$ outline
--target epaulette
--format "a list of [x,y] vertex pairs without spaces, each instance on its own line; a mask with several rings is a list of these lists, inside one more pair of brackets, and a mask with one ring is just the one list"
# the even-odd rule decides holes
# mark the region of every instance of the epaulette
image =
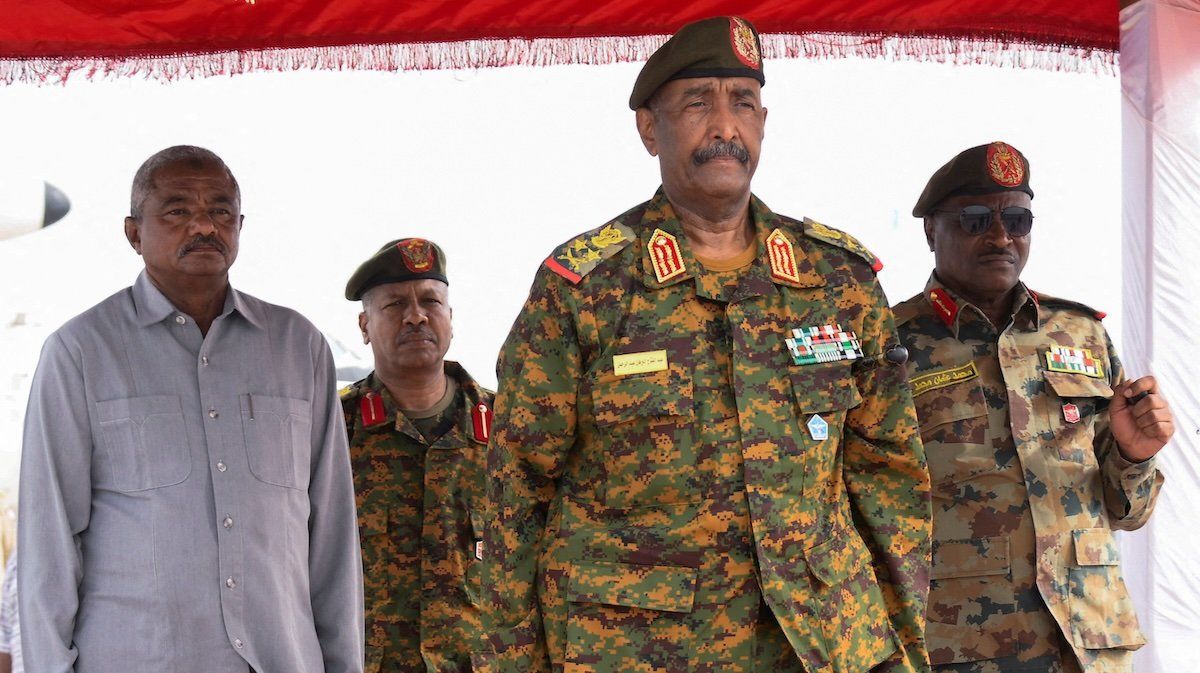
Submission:
[[883,263],[854,237],[844,232],[827,226],[806,217],[803,221],[803,228],[804,234],[810,237],[842,248],[866,260],[876,274],[883,269]]
[[621,251],[637,237],[633,229],[618,221],[613,221],[587,232],[559,246],[544,262],[545,266],[571,283],[577,284],[600,263]]
[[1071,300],[1064,299],[1029,290],[1030,294],[1038,304],[1044,305],[1073,308],[1081,311],[1093,317],[1098,320],[1102,320],[1107,316],[1106,312],[1096,310],[1082,303]]
[[338,391],[339,400],[345,401],[353,398],[357,393],[357,384],[349,384]]
[[892,308],[894,319],[894,324],[898,327],[917,317],[921,312],[921,308],[922,294],[899,303]]

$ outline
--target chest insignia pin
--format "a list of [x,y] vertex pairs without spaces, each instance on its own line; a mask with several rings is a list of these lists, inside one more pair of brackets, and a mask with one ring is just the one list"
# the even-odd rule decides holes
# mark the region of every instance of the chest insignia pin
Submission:
[[815,441],[823,441],[828,439],[829,428],[828,423],[819,415],[813,415],[806,424],[811,438]]
[[1062,408],[1065,421],[1072,424],[1079,422],[1081,418],[1078,406],[1072,403],[1065,403]]

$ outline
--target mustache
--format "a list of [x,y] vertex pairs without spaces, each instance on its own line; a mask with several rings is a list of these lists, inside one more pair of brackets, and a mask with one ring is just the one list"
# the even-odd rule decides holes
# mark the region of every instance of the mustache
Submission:
[[418,326],[402,330],[397,336],[398,341],[405,341],[412,337],[418,337],[431,340],[436,340],[436,336],[430,328],[423,326]]
[[731,157],[736,159],[743,164],[747,163],[750,157],[747,150],[742,146],[732,141],[724,141],[718,140],[709,146],[693,153],[692,160],[697,165],[701,165],[715,158],[725,156]]
[[1013,252],[1007,249],[991,246],[980,255],[983,256],[1003,256],[1010,259],[1015,259]]
[[198,247],[211,247],[215,248],[223,254],[227,251],[226,247],[217,237],[209,235],[198,235],[182,247],[180,254],[180,258]]

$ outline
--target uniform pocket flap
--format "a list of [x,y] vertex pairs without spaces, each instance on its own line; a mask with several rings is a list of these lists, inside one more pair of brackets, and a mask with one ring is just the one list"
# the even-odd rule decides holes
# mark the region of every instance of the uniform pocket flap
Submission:
[[606,426],[643,417],[662,417],[667,416],[690,417],[693,413],[693,381],[689,374],[679,369],[672,368],[648,374],[633,374],[625,376],[606,374],[592,383],[592,394],[595,422],[596,426]]
[[853,575],[871,559],[865,545],[855,530],[833,531],[829,539],[805,550],[804,555],[813,576],[825,585],[834,585]]
[[101,422],[112,421],[129,418],[139,422],[150,416],[163,415],[182,415],[181,406],[178,396],[163,395],[118,399],[97,402],[97,414]]
[[571,601],[624,606],[663,611],[686,613],[691,612],[694,599],[697,569],[687,567],[642,565],[610,562],[588,562],[575,565],[571,572],[569,595]]
[[1008,537],[991,537],[959,540],[933,541],[933,566],[931,572],[931,579],[944,579],[1008,574],[1010,567]]
[[1076,565],[1080,567],[1089,566],[1114,566],[1119,564],[1119,554],[1116,542],[1110,530],[1106,528],[1072,530],[1074,542]]
[[1108,399],[1112,397],[1113,390],[1107,381],[1082,374],[1044,371],[1044,378],[1048,384],[1060,398],[1085,397],[1098,397]]
[[850,409],[859,406],[862,400],[851,371],[852,361],[838,361],[836,362],[797,366],[790,368],[789,373],[796,402],[800,413],[805,414],[825,411]]

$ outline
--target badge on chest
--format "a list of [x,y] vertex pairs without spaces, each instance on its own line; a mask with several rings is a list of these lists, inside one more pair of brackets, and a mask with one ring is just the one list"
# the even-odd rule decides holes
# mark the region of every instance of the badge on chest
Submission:
[[785,339],[785,343],[796,365],[807,365],[830,362],[859,359],[863,357],[860,341],[854,332],[843,330],[839,324],[828,324],[821,326],[805,327],[792,330],[792,337]]

